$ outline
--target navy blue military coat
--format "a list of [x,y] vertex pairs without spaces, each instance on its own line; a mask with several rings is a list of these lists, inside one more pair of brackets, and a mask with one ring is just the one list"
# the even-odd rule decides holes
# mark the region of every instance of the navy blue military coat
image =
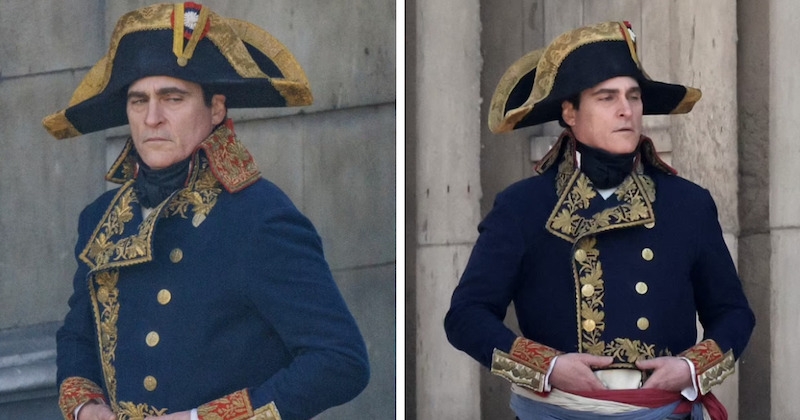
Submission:
[[[674,174],[656,156],[649,139],[644,138],[635,170],[607,200],[602,197],[575,163],[574,141],[565,135],[545,159],[543,173],[511,185],[497,196],[492,210],[479,225],[480,234],[461,280],[454,292],[444,325],[450,342],[499,374],[540,392],[551,357],[563,352],[581,352],[614,357],[616,366],[631,366],[638,359],[680,354],[695,362],[702,393],[733,370],[733,363],[747,343],[755,322],[719,226],[716,206],[708,191]],[[513,301],[523,341],[503,323],[509,304]],[[704,341],[697,346],[696,313],[704,329]]]
[[67,419],[76,406],[91,398],[104,398],[122,417],[131,419],[198,408],[200,419],[307,419],[329,407],[349,401],[365,387],[368,379],[368,364],[364,341],[332,278],[316,230],[277,187],[259,176],[248,152],[224,126],[203,143],[194,157],[189,184],[144,218],[132,186],[133,169],[130,144],[110,173],[112,178],[125,183],[119,188],[105,193],[81,213],[76,256],[78,263],[69,312],[58,334],[58,382],[61,388],[61,405]]

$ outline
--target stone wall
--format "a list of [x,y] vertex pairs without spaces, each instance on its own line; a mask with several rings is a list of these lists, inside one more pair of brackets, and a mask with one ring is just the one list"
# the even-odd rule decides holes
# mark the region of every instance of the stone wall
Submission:
[[[234,2],[211,0],[203,2],[221,15],[245,19],[266,28],[292,51],[307,73],[315,99],[314,105],[297,110],[231,110],[237,132],[253,154],[264,175],[283,189],[316,226],[336,280],[366,339],[373,374],[367,390],[352,402],[325,412],[320,418],[388,418],[395,412],[395,183],[395,62],[395,1],[348,0],[341,2],[298,3],[288,0]],[[156,1],[114,1],[68,0],[57,2],[33,2],[11,0],[0,2],[0,102],[0,235],[0,379],[0,419],[50,419],[59,416],[55,404],[54,332],[66,312],[74,269],[73,250],[79,211],[107,187],[101,179],[127,133],[123,127],[56,143],[41,126],[41,118],[64,107],[86,71],[103,55],[117,18],[126,12]]]

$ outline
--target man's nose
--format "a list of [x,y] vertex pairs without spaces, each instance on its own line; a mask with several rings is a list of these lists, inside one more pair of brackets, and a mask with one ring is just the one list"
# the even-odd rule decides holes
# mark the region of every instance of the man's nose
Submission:
[[620,102],[620,106],[619,113],[620,116],[630,116],[632,113],[632,108],[630,100],[627,98],[623,98]]
[[163,122],[163,111],[161,106],[158,100],[149,100],[147,106],[147,111],[145,119],[145,124],[152,126],[156,126]]

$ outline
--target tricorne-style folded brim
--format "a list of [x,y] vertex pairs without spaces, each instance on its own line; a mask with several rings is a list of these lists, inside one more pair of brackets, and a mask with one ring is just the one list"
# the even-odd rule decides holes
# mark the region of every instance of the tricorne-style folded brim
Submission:
[[135,80],[150,76],[169,76],[200,84],[213,93],[225,95],[227,108],[285,107],[309,105],[314,100],[304,71],[289,50],[275,38],[262,29],[248,22],[219,16],[210,11],[208,32],[197,44],[191,58],[181,67],[173,51],[173,30],[170,24],[172,5],[156,5],[132,12],[123,17],[115,30],[108,53],[93,66],[76,89],[67,108],[44,118],[43,124],[50,134],[59,140],[128,124],[126,111],[127,89]]
[[[556,68],[556,76],[551,75],[552,85],[547,87],[548,95],[537,99],[534,87],[538,68],[547,49],[535,50],[520,58],[509,67],[497,85],[490,104],[488,123],[492,133],[501,133],[560,119],[562,111],[562,103],[584,90],[612,77],[629,76],[637,80],[641,89],[644,115],[680,114],[689,112],[701,97],[701,90],[683,85],[652,81],[631,56],[629,46],[624,42],[611,41],[587,44],[588,48],[577,48],[568,55],[562,63],[546,63],[548,68]],[[623,63],[613,58],[627,56]],[[610,55],[609,59],[603,59],[604,54]],[[583,72],[578,77],[575,72]]]

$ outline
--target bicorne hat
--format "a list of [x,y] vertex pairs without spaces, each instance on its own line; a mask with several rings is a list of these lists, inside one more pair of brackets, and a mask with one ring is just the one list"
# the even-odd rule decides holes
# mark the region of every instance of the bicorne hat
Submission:
[[67,108],[44,118],[43,125],[58,140],[128,124],[126,111],[127,89],[136,80],[151,76],[169,76],[200,84],[212,93],[225,95],[227,108],[283,107],[309,105],[312,101],[312,94],[304,71],[289,50],[268,32],[248,22],[220,16],[200,4],[187,2],[174,4],[156,4],[127,13],[119,19],[113,33],[108,51],[90,70],[75,91]]
[[577,95],[582,91],[614,77],[627,76],[637,80],[642,92],[643,114],[647,115],[688,113],[701,96],[700,90],[682,85],[653,81],[643,69],[637,54],[634,34],[627,22],[607,22],[572,30],[559,36],[545,48],[531,52],[516,61],[504,74],[497,86],[490,105],[489,116],[489,129],[496,134],[560,119],[562,110],[562,102]]

